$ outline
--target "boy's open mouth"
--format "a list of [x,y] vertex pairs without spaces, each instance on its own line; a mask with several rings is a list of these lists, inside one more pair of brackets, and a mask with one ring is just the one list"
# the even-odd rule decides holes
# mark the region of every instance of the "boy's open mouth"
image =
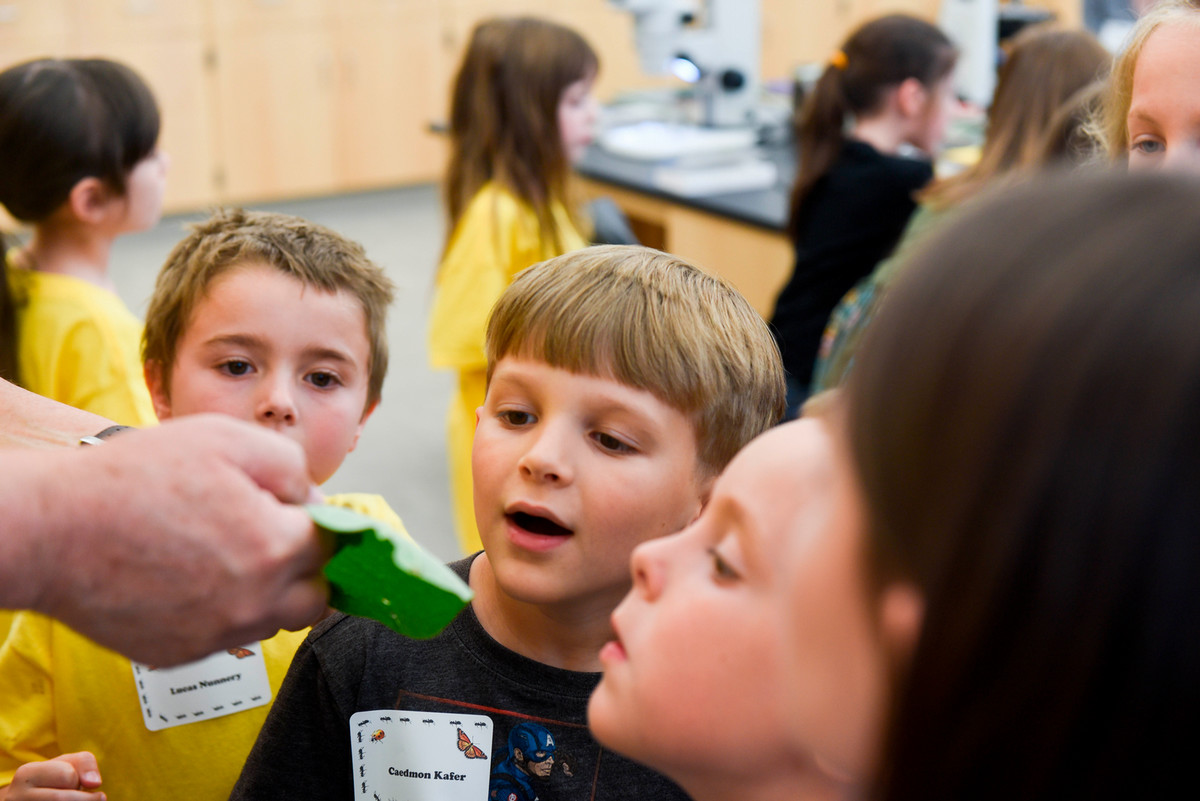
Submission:
[[523,512],[516,512],[509,516],[513,523],[519,527],[531,533],[548,536],[571,536],[572,531],[546,518],[533,515]]

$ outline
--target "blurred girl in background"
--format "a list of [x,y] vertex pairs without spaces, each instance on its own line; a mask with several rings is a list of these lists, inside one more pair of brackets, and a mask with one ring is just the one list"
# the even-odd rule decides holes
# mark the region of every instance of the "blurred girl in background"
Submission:
[[1045,166],[1046,138],[1065,104],[1078,102],[1075,95],[1102,77],[1111,65],[1111,56],[1087,31],[1035,28],[1019,33],[1001,69],[988,115],[987,131],[979,160],[965,171],[934,183],[918,194],[920,205],[892,254],[844,296],[830,315],[820,345],[810,391],[817,392],[839,385],[849,371],[861,337],[892,282],[902,273],[913,247],[958,207],[987,189],[1029,177]]
[[[839,299],[893,249],[915,207],[914,194],[934,177],[930,158],[941,148],[953,99],[952,73],[958,54],[949,39],[935,26],[909,15],[890,15],[868,22],[852,33],[833,57],[802,108],[797,129],[799,172],[792,192],[789,231],[796,253],[794,272],[778,297],[772,319],[789,379],[789,406],[793,414],[806,394],[825,322]],[[901,154],[907,148],[922,151],[918,159]]]
[[15,219],[33,225],[33,236],[25,248],[9,250],[1,261],[0,296],[0,358],[4,377],[40,394],[129,426],[151,425],[156,419],[142,375],[140,353],[141,325],[116,294],[110,275],[109,251],[118,235],[150,228],[160,219],[168,160],[157,148],[160,122],[157,105],[146,83],[127,66],[103,59],[43,59],[14,66],[0,73],[0,149],[6,164],[0,175],[0,202]]
[[590,225],[571,201],[568,183],[572,164],[592,141],[597,109],[592,93],[599,60],[581,35],[565,27],[535,18],[500,18],[480,23],[473,32],[455,80],[451,101],[451,158],[444,185],[448,236],[437,276],[428,340],[431,365],[457,370],[457,387],[448,413],[448,452],[456,526],[464,553],[481,548],[474,517],[470,458],[477,410],[483,404],[487,378],[483,335],[490,309],[516,273],[532,264],[586,246]]

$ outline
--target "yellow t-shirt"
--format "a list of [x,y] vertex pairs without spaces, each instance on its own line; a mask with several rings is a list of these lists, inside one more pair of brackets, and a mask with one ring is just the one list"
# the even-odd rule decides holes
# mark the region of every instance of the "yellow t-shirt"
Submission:
[[19,375],[21,384],[35,393],[102,416],[121,424],[140,427],[156,424],[157,420],[143,376],[140,349],[142,326],[113,292],[71,276],[14,268],[9,260],[8,281],[16,308]]
[[[17,766],[85,749],[96,755],[107,797],[129,801],[184,799],[191,801],[226,801],[271,705],[152,732],[145,726],[130,660],[96,644],[61,623],[31,611],[15,614],[9,635],[0,647],[0,787],[10,784]],[[294,653],[308,632],[281,632],[260,644],[272,695],[276,695]],[[399,518],[380,496],[361,494],[331,495],[325,502],[345,506],[388,523],[399,532],[406,533]]]
[[535,211],[498,185],[490,182],[474,196],[453,232],[439,270],[429,329],[429,353],[432,366],[457,369],[459,383],[448,412],[448,449],[455,520],[463,553],[472,553],[481,547],[474,519],[471,473],[471,452],[475,423],[475,411],[484,402],[486,382],[485,330],[491,308],[518,272],[533,264],[587,246],[561,204],[554,204],[551,211],[561,238],[561,250],[541,237]]

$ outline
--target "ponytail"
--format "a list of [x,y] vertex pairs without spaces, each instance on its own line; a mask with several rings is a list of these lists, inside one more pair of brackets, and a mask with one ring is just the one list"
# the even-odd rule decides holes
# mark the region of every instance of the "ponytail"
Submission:
[[[842,85],[842,68],[831,62],[827,67],[804,104],[796,124],[796,138],[799,155],[799,169],[792,193],[789,227],[793,239],[798,239],[801,219],[801,209],[818,181],[830,170],[840,154],[845,140],[845,127],[848,108]],[[843,54],[840,50],[835,56]]]
[[792,194],[789,230],[794,240],[798,238],[804,205],[815,187],[837,161],[845,142],[845,128],[850,117],[869,114],[879,108],[888,90],[911,78],[930,88],[951,73],[957,59],[957,52],[953,44],[939,28],[923,20],[905,14],[892,14],[867,22],[853,33],[833,56],[800,113],[796,128],[799,170]]
[[19,385],[16,332],[17,332],[15,307],[8,281],[8,273],[6,244],[2,232],[0,232],[0,378]]

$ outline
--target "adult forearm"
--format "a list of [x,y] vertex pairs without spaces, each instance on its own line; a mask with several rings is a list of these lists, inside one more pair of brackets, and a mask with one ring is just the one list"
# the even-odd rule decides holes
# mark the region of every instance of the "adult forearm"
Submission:
[[32,393],[0,379],[0,448],[42,448],[77,445],[80,437],[97,432],[110,425],[111,421],[97,415],[68,406]]
[[15,449],[0,451],[0,539],[0,607],[23,609],[38,608],[49,583],[63,578],[54,569],[52,555],[61,547],[73,527],[87,528],[88,523],[80,509],[69,502],[70,490],[59,481],[65,478],[66,458],[72,454],[64,449],[57,452],[42,450]]

